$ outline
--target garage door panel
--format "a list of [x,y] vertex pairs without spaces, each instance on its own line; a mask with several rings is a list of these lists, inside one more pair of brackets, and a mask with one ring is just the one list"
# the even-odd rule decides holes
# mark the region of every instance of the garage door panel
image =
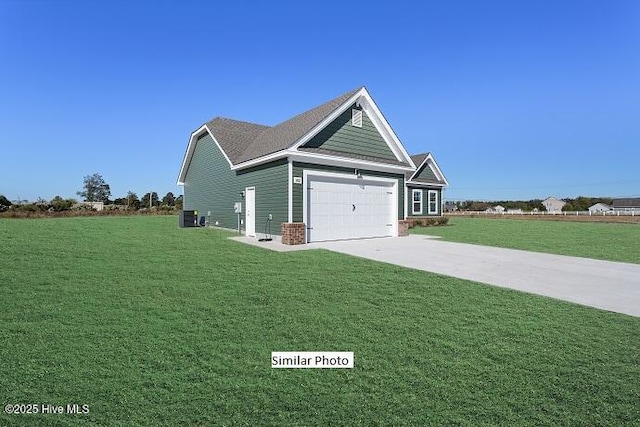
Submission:
[[357,181],[349,177],[343,178],[329,177],[310,177],[308,181],[307,218],[309,233],[309,241],[317,241],[358,238],[392,236],[393,230],[392,224],[395,213],[393,208],[397,202],[396,197],[392,189],[393,183],[378,181]]

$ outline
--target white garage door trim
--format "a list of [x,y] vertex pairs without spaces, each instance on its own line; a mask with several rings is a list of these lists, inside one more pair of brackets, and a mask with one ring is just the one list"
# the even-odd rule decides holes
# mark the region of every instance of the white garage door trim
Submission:
[[307,228],[305,238],[306,242],[310,241],[309,219],[310,212],[308,187],[310,182],[314,181],[326,182],[327,180],[336,179],[349,184],[368,183],[374,185],[381,185],[387,187],[392,193],[391,198],[392,198],[390,218],[391,223],[390,232],[391,236],[397,236],[398,230],[398,180],[396,179],[364,175],[360,177],[354,174],[349,174],[308,170],[303,170],[303,183],[304,187],[303,196],[303,220]]

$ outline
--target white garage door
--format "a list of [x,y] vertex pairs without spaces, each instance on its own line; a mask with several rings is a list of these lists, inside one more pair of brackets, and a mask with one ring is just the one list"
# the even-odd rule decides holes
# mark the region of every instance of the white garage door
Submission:
[[308,242],[347,239],[392,236],[394,232],[395,207],[397,203],[394,182],[362,179],[331,177],[318,177],[310,176],[307,185],[307,216]]

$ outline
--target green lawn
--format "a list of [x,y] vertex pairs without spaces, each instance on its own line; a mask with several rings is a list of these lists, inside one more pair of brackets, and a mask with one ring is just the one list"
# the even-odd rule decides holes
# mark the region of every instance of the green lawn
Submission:
[[[178,229],[176,217],[112,217],[0,221],[0,402],[7,403],[88,404],[89,415],[0,415],[0,425],[488,425],[639,425],[640,417],[640,319],[502,289],[322,251],[275,253],[228,240],[226,232],[207,229]],[[271,369],[269,354],[273,351],[354,351],[356,367],[351,370]]]
[[412,233],[440,236],[447,241],[460,242],[557,254],[633,263],[640,263],[640,224],[598,223],[558,221],[524,220],[450,217],[449,226],[441,227],[418,227],[411,229]]

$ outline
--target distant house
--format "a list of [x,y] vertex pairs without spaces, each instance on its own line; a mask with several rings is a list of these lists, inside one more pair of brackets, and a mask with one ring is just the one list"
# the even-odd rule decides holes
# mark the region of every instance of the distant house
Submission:
[[503,213],[505,212],[505,208],[503,206],[499,205],[491,207],[485,210],[485,212],[490,213]]
[[543,201],[542,200],[542,204],[548,212],[553,213],[557,212],[561,212],[563,207],[567,204],[565,202],[554,197],[549,197]]
[[524,213],[523,210],[518,208],[519,209],[509,209],[505,212],[508,214],[522,214]]
[[603,203],[597,203],[588,208],[590,214],[608,212],[612,210],[611,206],[608,205]]
[[625,213],[640,212],[640,198],[622,198],[618,199],[614,199],[612,202],[612,211],[619,213]]
[[444,206],[445,212],[454,212],[458,210],[458,208],[455,202],[451,201],[446,201]]

